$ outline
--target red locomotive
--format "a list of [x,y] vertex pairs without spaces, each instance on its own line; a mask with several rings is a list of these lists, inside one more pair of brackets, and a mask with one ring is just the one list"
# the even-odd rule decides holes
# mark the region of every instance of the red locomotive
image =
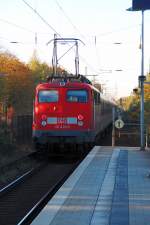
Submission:
[[87,79],[79,75],[78,77],[66,78],[58,78],[52,79],[45,83],[39,84],[36,88],[35,101],[34,105],[33,126],[33,139],[36,145],[43,145],[47,144],[51,145],[56,144],[66,144],[70,143],[75,145],[88,144],[94,143],[98,135],[102,132],[111,124],[112,120],[112,103],[104,98],[100,91],[93,86]]

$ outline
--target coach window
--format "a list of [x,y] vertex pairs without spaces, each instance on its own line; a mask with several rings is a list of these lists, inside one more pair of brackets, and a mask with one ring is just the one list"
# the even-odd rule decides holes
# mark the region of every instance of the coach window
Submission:
[[98,91],[97,96],[97,101],[99,105],[100,103],[100,93]]
[[94,92],[94,100],[95,104],[100,104],[100,93],[95,91]]
[[88,95],[86,90],[68,90],[67,93],[67,101],[70,102],[71,102],[86,103],[88,99]]
[[58,101],[58,91],[56,90],[41,90],[43,91],[39,91],[39,97],[38,95],[39,99],[39,102],[42,103],[59,102]]
[[95,90],[94,92],[94,102],[96,105],[97,101],[97,94]]

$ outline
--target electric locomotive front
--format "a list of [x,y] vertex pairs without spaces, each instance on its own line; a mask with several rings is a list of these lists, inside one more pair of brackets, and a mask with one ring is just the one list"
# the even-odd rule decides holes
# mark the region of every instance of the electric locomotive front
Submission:
[[52,143],[61,144],[65,144],[69,143],[78,144],[89,143],[94,142],[93,126],[94,122],[93,112],[93,108],[92,89],[90,84],[77,82],[71,82],[53,82],[41,84],[37,86],[36,90],[36,94],[34,108],[33,131],[33,139],[35,143],[40,144],[54,144]]

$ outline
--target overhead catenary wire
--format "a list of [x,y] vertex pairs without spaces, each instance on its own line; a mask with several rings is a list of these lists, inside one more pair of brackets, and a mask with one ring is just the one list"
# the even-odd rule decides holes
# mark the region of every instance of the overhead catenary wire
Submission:
[[61,37],[61,36],[49,23],[39,14],[37,10],[36,10],[24,0],[22,0],[36,15],[37,13],[37,15],[48,27],[52,30],[53,30],[54,33]]
[[73,27],[79,34],[79,35],[85,39],[86,40],[87,40],[86,36],[81,33],[81,32],[77,27],[72,21],[63,8],[58,1],[59,0],[54,0],[60,10],[61,12],[62,10],[62,12],[69,22]]
[[[10,25],[18,27],[19,28],[30,32],[29,32],[36,33],[28,29],[12,23],[10,22],[5,20],[5,23],[11,24]],[[106,36],[107,34],[114,33],[114,32],[119,32],[117,30],[112,32],[109,32],[107,33]],[[81,57],[82,58],[82,61],[87,61],[83,57]],[[88,63],[88,66],[90,66],[92,68],[92,66],[91,65],[89,65],[89,63]],[[38,11],[33,9],[34,11]],[[120,29],[120,30],[123,30],[123,29]],[[128,28],[126,28],[127,30]],[[3,22],[4,22],[4,19]],[[37,1],[36,2],[37,3]],[[25,2],[25,1],[24,1]],[[57,1],[58,2],[58,1]],[[36,13],[37,14],[37,13]],[[38,13],[39,14],[39,13]],[[46,20],[45,21],[46,21]],[[57,33],[58,33],[58,32]],[[105,34],[104,34],[105,35]],[[81,55],[80,56],[81,56]],[[86,64],[87,64],[87,63]]]
[[110,35],[114,33],[118,33],[124,31],[129,30],[134,28],[135,30],[138,26],[140,28],[141,25],[140,24],[136,24],[136,25],[129,26],[127,27],[123,27],[119,29],[114,30],[103,33],[100,33],[96,35],[97,37]]
[[[24,0],[21,0],[37,15],[51,30],[53,30],[55,34],[62,38],[62,37],[48,22],[43,18],[45,17],[43,17],[39,14],[37,10],[36,10],[28,3]],[[80,56],[83,62],[84,61],[93,71],[92,67],[93,68],[90,64],[91,63],[87,63],[87,62],[80,54]],[[95,68],[94,71],[96,71]]]
[[[79,34],[79,35],[85,39],[86,41],[87,39],[87,37],[81,33],[79,29],[78,29],[76,25],[74,25],[74,24],[70,18],[66,13],[63,8],[58,1],[59,0],[54,0],[59,8],[62,12],[69,22],[73,27]],[[97,71],[88,63],[87,62],[81,55],[80,56],[85,63],[95,72],[98,73],[98,71]]]
[[0,39],[8,41],[10,41],[8,38],[2,37],[0,35]]
[[[11,22],[7,20],[0,18],[0,22],[5,23],[11,26],[13,26],[17,28],[34,34],[36,33],[34,31],[27,28],[19,25]],[[47,32],[37,32],[37,34],[44,35],[53,35],[53,33]]]
[[26,31],[31,33],[35,33],[33,31],[29,29],[16,24],[4,19],[0,18],[0,21],[4,23],[6,23],[12,26],[14,26],[18,28]]
[[11,40],[5,37],[0,36],[0,40],[1,39],[13,44],[31,44],[33,43],[28,43],[17,41],[12,41],[12,38]]
[[[86,38],[85,35],[83,35],[77,27],[77,25],[76,27],[70,18],[66,13],[63,8],[58,1],[59,0],[54,0],[59,8],[62,12],[69,22],[73,27],[79,34],[81,36],[86,40],[87,40],[87,36]],[[87,62],[81,55],[80,56],[85,63],[95,72],[98,73],[98,71],[97,71],[88,63]],[[96,48],[96,43],[95,46]]]

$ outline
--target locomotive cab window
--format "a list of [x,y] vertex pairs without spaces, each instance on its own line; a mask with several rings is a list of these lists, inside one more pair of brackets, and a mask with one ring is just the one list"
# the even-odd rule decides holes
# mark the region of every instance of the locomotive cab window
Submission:
[[41,90],[43,91],[39,91],[38,99],[40,103],[47,103],[54,102],[58,102],[58,91],[56,90]]
[[86,103],[88,99],[88,94],[86,90],[68,90],[67,93],[67,101],[70,102],[71,102]]

